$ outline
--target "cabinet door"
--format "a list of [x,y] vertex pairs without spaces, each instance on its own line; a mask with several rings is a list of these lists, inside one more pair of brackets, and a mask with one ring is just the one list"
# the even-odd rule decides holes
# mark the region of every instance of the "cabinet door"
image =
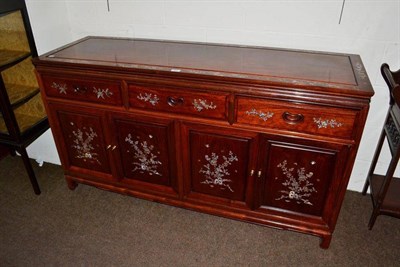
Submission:
[[332,210],[333,200],[339,189],[338,187],[343,171],[342,167],[346,157],[347,146],[341,145],[337,145],[314,141],[300,141],[297,145],[294,140],[281,138],[280,141],[264,139],[260,158],[262,170],[266,174],[262,176],[264,184],[259,187],[262,188],[261,197],[261,204],[264,208],[271,209],[289,211],[322,217]]
[[114,133],[119,149],[119,156],[121,164],[122,181],[128,183],[135,184],[135,182],[140,181],[150,184],[169,186],[175,186],[175,160],[175,146],[173,138],[174,129],[172,120],[168,120],[149,118],[149,119],[132,116],[114,114],[112,117],[113,124],[115,129]]
[[256,134],[238,131],[230,129],[195,126],[186,128],[185,134],[187,137],[188,153],[184,158],[185,176],[185,190],[188,197],[193,199],[218,203],[218,201],[227,202],[233,201],[251,204],[251,192],[248,191],[250,173],[253,165],[252,154],[255,150]]
[[64,165],[68,170],[79,171],[84,173],[88,170],[109,174],[111,173],[108,156],[106,148],[106,142],[103,130],[104,128],[103,115],[93,110],[87,110],[80,108],[68,107],[50,104],[53,114],[56,118],[56,123],[53,123],[53,130],[59,146],[66,153],[60,153]]

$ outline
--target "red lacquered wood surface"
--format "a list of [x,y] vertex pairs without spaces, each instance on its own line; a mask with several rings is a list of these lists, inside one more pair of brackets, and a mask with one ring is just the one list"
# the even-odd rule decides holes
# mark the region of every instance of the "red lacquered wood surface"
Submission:
[[[354,162],[373,92],[359,55],[353,55],[265,48],[149,40],[88,37],[34,59],[50,122],[69,188],[74,189],[80,182],[108,190],[220,216],[313,235],[321,238],[320,246],[325,248],[329,246]],[[104,98],[95,95],[66,97],[52,82],[72,87],[76,84],[89,88],[102,88]],[[82,130],[87,152],[86,157],[77,157],[79,150],[76,144],[77,126]],[[108,88],[114,94],[107,96],[104,90]],[[91,129],[97,133],[88,139]]]
[[301,86],[325,87],[325,91],[336,91],[351,90],[354,94],[370,96],[372,88],[361,60],[357,55],[333,53],[329,53],[253,47],[166,41],[139,39],[127,39],[96,37],[89,37],[77,41],[73,46],[68,46],[57,51],[50,52],[43,56],[49,62],[57,62],[111,67],[122,68],[128,68],[151,71],[164,71],[168,72],[245,79],[254,79],[267,82],[291,84],[296,87]]

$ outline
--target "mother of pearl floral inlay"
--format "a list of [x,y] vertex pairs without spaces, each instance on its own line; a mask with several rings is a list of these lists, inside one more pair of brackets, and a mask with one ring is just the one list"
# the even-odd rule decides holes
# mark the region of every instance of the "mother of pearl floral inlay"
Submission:
[[93,87],[93,93],[95,93],[98,99],[99,98],[105,99],[105,96],[109,98],[113,95],[113,92],[109,90],[109,88],[104,89]]
[[144,93],[144,95],[143,96],[141,92],[138,96],[137,94],[137,99],[138,99],[144,102],[148,102],[152,105],[155,106],[159,103],[159,99],[160,100],[156,94],[152,95],[154,94],[148,93]]
[[[146,140],[142,141],[139,141],[140,137],[136,135],[136,140],[133,140],[131,134],[128,134],[126,138],[125,137],[125,142],[129,143],[134,150],[133,161],[134,168],[132,172],[140,171],[138,172],[146,172],[150,175],[154,175],[163,176],[158,170],[159,165],[162,165],[162,162],[158,160],[158,156],[153,153],[160,154],[160,151],[154,152],[154,145],[150,145],[150,141]],[[152,135],[148,135],[149,139],[151,139],[154,137]]]
[[67,86],[64,82],[64,84],[59,84],[55,82],[53,82],[51,86],[53,88],[58,90],[60,94],[67,94]]
[[208,103],[208,101],[207,100],[199,99],[193,99],[193,102],[192,102],[194,109],[198,111],[199,112],[203,110],[204,109],[208,110],[209,109],[216,109],[217,106],[212,102]]
[[315,118],[314,116],[313,120],[316,124],[318,128],[319,129],[324,128],[328,128],[328,125],[330,128],[334,128],[343,126],[343,123],[338,122],[334,119],[328,119],[324,120],[320,118]]
[[[75,138],[73,141],[74,144],[71,146],[76,149],[77,154],[74,158],[82,159],[85,161],[88,159],[96,161],[100,166],[101,164],[97,157],[98,155],[99,154],[94,152],[94,148],[92,143],[95,138],[99,136],[97,134],[90,126],[89,128],[85,127],[81,128],[83,129],[78,128],[77,130],[72,131],[72,135],[73,134]],[[71,125],[74,126],[74,122],[70,122]]]
[[[230,185],[233,180],[226,178],[230,176],[230,171],[229,173],[228,168],[234,161],[238,161],[237,156],[231,151],[229,151],[227,156],[225,155],[218,155],[217,153],[213,152],[209,155],[205,155],[205,159],[207,163],[203,165],[199,172],[205,176],[205,180],[200,183],[207,184],[211,187],[217,186],[223,190],[227,189],[232,192],[234,192]],[[223,162],[218,162],[220,156],[222,157]],[[222,149],[221,154],[225,152]],[[208,144],[204,145],[209,148]],[[237,170],[234,171],[237,172]]]
[[[282,195],[275,200],[284,200],[285,202],[289,202],[294,201],[298,204],[302,204],[313,205],[309,200],[309,196],[310,198],[311,194],[318,191],[314,188],[314,184],[310,182],[310,178],[315,174],[312,172],[306,173],[305,167],[297,168],[296,173],[297,171],[297,177],[293,176],[294,167],[288,168],[286,159],[283,162],[278,164],[277,167],[281,169],[282,173],[286,176],[286,180],[282,184],[287,190],[279,190]],[[293,164],[297,167],[297,162]],[[277,177],[274,179],[278,179]]]
[[266,121],[271,118],[272,118],[274,114],[273,112],[269,112],[265,113],[262,111],[258,111],[254,108],[253,107],[250,111],[246,111],[246,113],[247,115],[259,117],[261,120]]

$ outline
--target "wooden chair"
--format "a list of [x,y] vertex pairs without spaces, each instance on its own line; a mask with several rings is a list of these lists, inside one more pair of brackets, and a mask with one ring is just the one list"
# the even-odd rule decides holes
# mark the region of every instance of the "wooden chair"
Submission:
[[[371,195],[373,206],[373,211],[368,226],[371,231],[378,215],[387,215],[400,218],[400,179],[393,177],[400,157],[400,74],[400,70],[392,72],[386,63],[381,66],[381,72],[390,90],[390,106],[388,112],[379,140],[371,165],[362,193],[364,196],[370,186]],[[385,140],[387,140],[390,150],[392,158],[388,167],[385,175],[379,175],[374,173],[377,162],[381,153],[382,147]]]

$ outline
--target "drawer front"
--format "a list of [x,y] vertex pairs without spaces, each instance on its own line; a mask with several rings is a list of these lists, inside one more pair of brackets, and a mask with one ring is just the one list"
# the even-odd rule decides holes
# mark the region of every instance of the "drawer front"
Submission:
[[188,90],[184,90],[161,88],[153,88],[134,85],[129,85],[129,101],[131,106],[150,110],[163,111],[177,113],[189,114],[197,116],[221,119],[227,119],[226,105],[228,94],[220,93],[200,92],[196,92]]
[[246,124],[278,129],[329,136],[348,138],[352,137],[355,120],[356,120],[357,112],[346,110],[321,106],[316,106],[304,104],[297,104],[280,101],[262,99],[258,99],[247,97],[237,97],[237,113],[236,122],[242,124]]
[[77,77],[75,78],[65,77],[42,76],[43,82],[47,96],[84,101],[113,105],[120,105],[122,104],[120,88],[121,87],[119,82],[95,79],[88,77]]

